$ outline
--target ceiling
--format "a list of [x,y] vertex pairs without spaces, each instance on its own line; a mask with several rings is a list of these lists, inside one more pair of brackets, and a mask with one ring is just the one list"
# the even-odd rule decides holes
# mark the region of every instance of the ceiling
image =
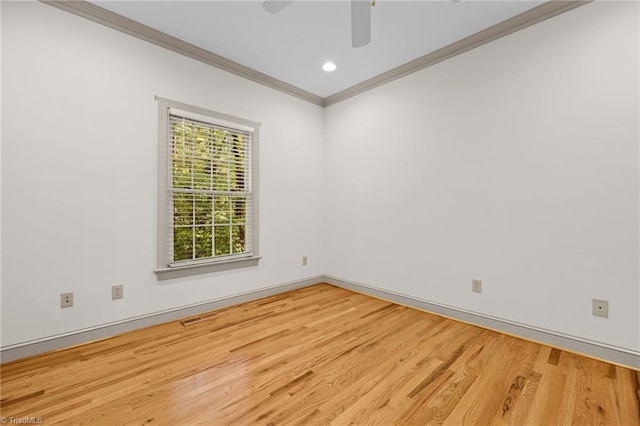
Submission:
[[[145,0],[141,1],[92,1],[92,3],[169,35],[323,98],[328,97],[408,62],[426,55],[537,6],[545,1],[480,1],[476,0],[448,1],[414,1],[378,0],[372,11],[372,33],[370,45],[358,48],[351,47],[350,16],[350,5],[348,1],[319,1],[297,0],[274,16],[263,9],[261,1],[161,1]],[[330,73],[322,70],[322,66],[327,60],[337,64],[337,69]]]

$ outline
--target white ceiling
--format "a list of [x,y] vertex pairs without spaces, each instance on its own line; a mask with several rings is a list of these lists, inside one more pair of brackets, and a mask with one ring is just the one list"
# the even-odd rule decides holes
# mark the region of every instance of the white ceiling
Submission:
[[[473,34],[541,4],[544,1],[491,1],[463,0],[458,2],[378,0],[372,11],[372,35],[370,44],[360,48],[351,48],[350,5],[348,1],[319,1],[297,0],[279,13],[273,15],[264,10],[261,1],[145,1],[93,1],[94,4],[236,62],[324,98]],[[325,61],[333,61],[338,69],[331,73],[324,72],[321,67]]]

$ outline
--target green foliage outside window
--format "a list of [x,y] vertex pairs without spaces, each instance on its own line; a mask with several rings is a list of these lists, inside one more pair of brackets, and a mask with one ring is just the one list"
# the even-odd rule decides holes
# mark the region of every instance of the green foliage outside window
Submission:
[[171,116],[170,135],[172,141],[171,164],[171,196],[173,215],[173,262],[246,253],[247,248],[246,233],[247,229],[248,165],[248,136],[238,131],[216,127],[182,118]]

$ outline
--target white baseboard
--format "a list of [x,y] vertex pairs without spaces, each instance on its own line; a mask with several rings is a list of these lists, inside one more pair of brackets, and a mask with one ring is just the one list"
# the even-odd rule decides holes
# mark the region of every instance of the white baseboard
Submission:
[[52,336],[45,338],[21,343],[0,348],[0,362],[3,363],[85,343],[121,334],[127,332],[151,326],[176,320],[206,312],[270,296],[288,291],[313,285],[324,282],[325,277],[321,275],[317,276],[251,291],[232,295],[195,304],[132,318],[121,321],[105,324],[89,328]]
[[500,332],[609,362],[640,370],[640,353],[635,351],[535,327],[442,304],[331,276],[319,275],[313,277],[228,296],[195,304],[89,328],[0,348],[0,362],[3,363],[59,349],[66,348],[100,339],[218,309],[325,282],[345,289],[408,306]]
[[325,276],[325,282],[349,290],[400,304],[433,313],[443,316],[532,341],[612,363],[635,369],[640,371],[640,352],[618,347],[565,334],[478,313],[426,300],[331,276]]

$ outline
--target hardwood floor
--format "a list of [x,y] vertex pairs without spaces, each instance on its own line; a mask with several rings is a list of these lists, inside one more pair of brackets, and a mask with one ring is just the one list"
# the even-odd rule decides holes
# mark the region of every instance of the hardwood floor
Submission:
[[141,330],[97,342],[3,365],[0,375],[2,416],[17,419],[34,416],[45,424],[86,424],[109,425],[128,424],[217,425],[322,424],[349,425],[381,424],[510,425],[640,425],[639,390],[640,372],[616,366],[322,284],[217,311],[215,315],[185,325],[177,321]]

